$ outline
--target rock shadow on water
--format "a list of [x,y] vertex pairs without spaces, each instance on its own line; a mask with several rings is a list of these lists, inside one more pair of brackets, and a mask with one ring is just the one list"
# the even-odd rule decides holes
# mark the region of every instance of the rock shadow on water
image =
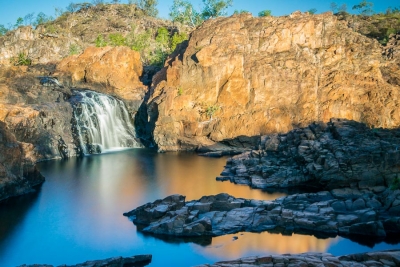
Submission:
[[29,193],[22,195],[9,198],[4,200],[0,202],[0,216],[1,220],[0,229],[0,247],[6,245],[7,237],[13,233],[18,227],[20,223],[24,221],[24,219],[28,212],[37,201],[39,196],[41,192],[42,184],[32,187],[33,191]]

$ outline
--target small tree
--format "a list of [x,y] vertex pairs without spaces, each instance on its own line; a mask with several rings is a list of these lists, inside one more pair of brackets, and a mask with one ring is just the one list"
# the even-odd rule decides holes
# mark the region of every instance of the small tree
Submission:
[[174,0],[172,7],[171,6],[169,15],[173,21],[178,22],[192,26],[196,26],[202,23],[203,21],[201,14],[194,9],[192,4],[190,2],[182,0]]
[[317,10],[318,9],[313,8],[309,10],[308,9],[308,13],[314,15],[312,14],[316,14]]
[[367,2],[366,0],[362,0],[359,4],[353,6],[352,9],[358,11],[360,15],[365,15],[363,16],[372,15],[373,13],[373,8],[372,10],[373,4],[372,2]]
[[8,30],[4,25],[0,24],[0,36],[1,36],[5,35],[8,31]]
[[272,15],[272,14],[271,10],[262,10],[264,11],[260,11],[258,14],[259,17],[267,17]]
[[338,7],[337,3],[333,2],[332,1],[330,5],[330,9],[333,13],[337,13],[338,11]]
[[24,16],[24,24],[27,25],[31,25],[33,21],[34,17],[34,13],[30,13]]
[[22,17],[19,17],[17,20],[15,26],[14,24],[14,28],[19,28],[17,27],[22,26],[24,21]]
[[226,13],[227,8],[232,6],[233,4],[233,0],[203,0],[204,6],[203,10],[202,11],[202,18],[205,20],[212,18],[215,18],[221,16],[226,16],[227,12]]
[[[138,7],[142,9],[146,15],[154,17],[157,17],[158,13],[157,7],[156,7],[158,3],[158,0],[136,0],[132,3],[135,3]],[[129,3],[131,3],[130,1]]]
[[249,11],[245,10],[235,10],[233,14],[240,14],[251,13]]
[[347,13],[347,6],[345,3],[343,4],[338,8],[340,14],[341,13]]

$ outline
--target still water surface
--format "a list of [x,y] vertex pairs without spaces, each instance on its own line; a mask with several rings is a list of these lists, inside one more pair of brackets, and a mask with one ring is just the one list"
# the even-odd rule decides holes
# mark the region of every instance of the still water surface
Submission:
[[[199,264],[269,253],[299,253],[309,251],[328,252],[337,255],[383,249],[400,248],[400,245],[390,245],[383,243],[370,247],[364,246],[343,238],[319,239],[312,236],[298,235],[287,236],[265,233],[241,233],[214,238],[207,244],[186,243],[178,240],[164,241],[151,236],[146,236],[136,231],[136,227],[121,214],[148,202],[174,194],[186,195],[188,200],[200,198],[201,196],[225,192],[238,197],[269,200],[282,196],[282,194],[271,194],[226,182],[218,182],[214,180],[222,170],[226,159],[206,158],[187,153],[174,153],[160,154],[144,149],[134,149],[119,152],[66,160],[42,162],[38,166],[46,180],[38,193],[0,204],[0,266],[4,267],[38,263],[55,265],[80,263],[89,260],[101,259],[118,256],[129,256],[141,254],[153,254],[153,260],[150,266],[191,266]],[[239,240],[233,240],[233,236],[237,236]]]

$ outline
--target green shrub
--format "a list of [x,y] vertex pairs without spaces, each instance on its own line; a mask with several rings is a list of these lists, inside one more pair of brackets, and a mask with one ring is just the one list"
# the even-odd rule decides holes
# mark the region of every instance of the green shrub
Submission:
[[258,14],[259,17],[264,17],[271,16],[272,14],[271,10],[262,10],[264,11],[260,11]]
[[76,44],[71,44],[69,48],[69,55],[75,55],[80,54],[81,50],[80,46]]
[[178,92],[178,96],[181,96],[183,94],[183,90],[182,87],[179,86],[177,89]]
[[218,105],[214,104],[215,105],[211,105],[206,108],[206,115],[210,118],[212,119],[212,117],[216,111],[218,111],[220,107]]
[[168,55],[168,53],[159,48],[156,49],[150,53],[149,62],[149,64],[154,66],[163,67],[166,59]]
[[126,38],[120,33],[112,33],[114,34],[109,34],[108,39],[109,37],[110,45],[115,46],[123,46],[127,44]]
[[187,34],[183,32],[184,33],[179,33],[175,32],[171,39],[170,43],[170,47],[171,51],[174,51],[177,45],[188,39],[188,38]]
[[4,25],[0,24],[0,36],[1,36],[5,35],[8,31],[8,30]]
[[390,184],[390,189],[393,190],[395,190],[400,189],[400,178],[398,177],[396,177],[393,181],[391,185]]
[[104,37],[100,34],[99,34],[96,39],[95,42],[95,46],[98,47],[104,47],[108,44],[107,43],[104,39]]
[[164,47],[167,47],[169,42],[169,34],[168,30],[164,27],[162,27],[157,30],[157,32],[156,41],[158,45],[160,45]]
[[19,53],[17,57],[12,57],[10,61],[14,66],[27,66],[31,65],[32,61],[27,54],[26,54],[22,52],[20,53]]
[[135,34],[134,31],[134,27],[131,32],[128,36],[127,39],[127,43],[131,48],[133,50],[140,52],[144,50],[145,48],[149,47],[151,42],[152,36],[153,34],[151,30],[148,30],[140,34]]

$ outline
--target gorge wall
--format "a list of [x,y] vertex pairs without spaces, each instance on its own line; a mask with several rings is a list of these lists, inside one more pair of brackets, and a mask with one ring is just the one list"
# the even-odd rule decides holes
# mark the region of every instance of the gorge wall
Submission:
[[297,127],[304,126],[314,121],[328,121],[333,117],[344,118],[366,123],[369,127],[397,128],[400,122],[399,85],[394,77],[398,71],[397,58],[382,57],[382,46],[376,41],[359,34],[350,29],[344,21],[338,21],[336,17],[330,13],[312,15],[295,12],[289,16],[254,18],[247,14],[209,20],[193,31],[188,42],[184,43],[168,59],[163,70],[154,77],[148,108],[149,120],[154,126],[154,139],[160,150],[193,150],[201,146],[208,146],[216,142],[241,136],[252,136],[285,132]]

